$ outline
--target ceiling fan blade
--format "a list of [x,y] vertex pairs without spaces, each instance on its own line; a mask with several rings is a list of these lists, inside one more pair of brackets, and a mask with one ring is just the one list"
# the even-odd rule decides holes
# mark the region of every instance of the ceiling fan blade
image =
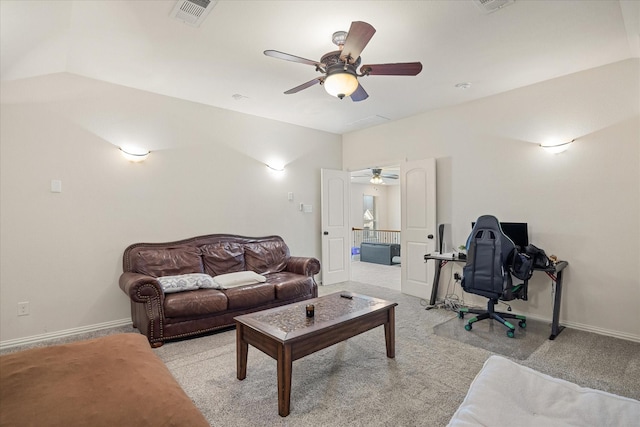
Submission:
[[382,178],[393,179],[397,179],[400,177],[396,174],[382,174],[381,176]]
[[361,84],[359,84],[358,87],[350,96],[353,102],[357,102],[362,101],[368,98],[369,96]]
[[321,63],[289,54],[274,50],[265,50],[264,53],[267,56],[288,61],[306,64],[316,66],[324,66]]
[[296,93],[302,90],[312,86],[324,80],[324,76],[322,76],[314,79],[284,92],[284,94],[291,94]]
[[379,64],[367,65],[363,65],[360,69],[360,74],[371,75],[381,75],[410,76],[414,76],[420,73],[422,69],[422,64],[419,62],[412,62],[408,63]]
[[343,61],[348,57],[350,63],[354,63],[358,58],[376,31],[374,27],[365,22],[359,21],[353,21],[347,35],[340,57]]

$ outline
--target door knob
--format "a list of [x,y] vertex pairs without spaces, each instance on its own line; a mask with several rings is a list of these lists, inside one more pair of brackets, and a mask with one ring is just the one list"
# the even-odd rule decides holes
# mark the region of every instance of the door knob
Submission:
[[433,234],[430,234],[426,237],[429,239],[433,239],[434,238]]
[[328,235],[329,234],[326,230],[325,232],[324,230],[323,235]]

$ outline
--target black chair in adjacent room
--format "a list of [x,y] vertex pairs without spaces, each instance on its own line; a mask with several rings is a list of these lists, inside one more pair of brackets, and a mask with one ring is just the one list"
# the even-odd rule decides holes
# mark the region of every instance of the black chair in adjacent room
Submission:
[[465,313],[473,313],[478,315],[468,320],[465,326],[466,331],[471,331],[473,323],[486,319],[495,319],[507,327],[507,335],[513,339],[516,327],[505,319],[517,319],[520,327],[526,328],[526,316],[494,311],[499,300],[506,301],[517,299],[527,300],[527,282],[513,287],[512,279],[509,269],[509,263],[516,245],[504,234],[497,218],[490,215],[484,215],[477,219],[467,243],[467,260],[463,272],[462,286],[464,291],[488,298],[487,310],[467,308],[460,308],[458,314],[460,318],[464,318]]

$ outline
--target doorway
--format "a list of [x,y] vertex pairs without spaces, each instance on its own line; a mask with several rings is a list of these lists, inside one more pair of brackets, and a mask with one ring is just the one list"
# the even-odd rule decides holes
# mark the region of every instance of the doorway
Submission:
[[[397,254],[400,258],[401,277],[400,282],[401,292],[425,299],[431,292],[433,267],[424,261],[424,255],[435,251],[436,219],[436,188],[435,159],[423,159],[412,161],[403,161],[400,165],[398,178],[387,176],[389,180],[400,180],[400,211],[400,243]],[[364,224],[365,214],[363,192],[360,196],[352,195],[351,172],[321,169],[321,179],[322,271],[322,282],[328,285],[351,279],[351,258],[356,246],[351,241],[354,224]],[[365,171],[364,177],[354,172],[354,179],[368,179],[373,186],[374,196],[379,197],[385,184],[374,178],[386,179],[383,168],[373,168]],[[380,209],[381,203],[375,203],[378,214],[376,220],[379,228],[383,226],[382,213],[393,216],[393,210]],[[352,200],[363,201],[356,209],[352,208]],[[389,253],[390,247],[387,252],[387,258],[392,259]]]
[[352,229],[351,244],[351,280],[401,291],[401,256],[395,256],[391,254],[388,261],[385,256],[371,260],[362,259],[360,252],[362,242],[377,243],[397,244],[399,249],[400,238],[401,218],[400,168],[397,164],[393,166],[370,168],[351,172],[351,216],[350,221]]

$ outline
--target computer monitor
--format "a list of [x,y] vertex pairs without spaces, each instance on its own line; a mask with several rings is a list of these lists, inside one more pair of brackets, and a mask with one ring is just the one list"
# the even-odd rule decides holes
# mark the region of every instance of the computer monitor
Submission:
[[442,253],[452,252],[456,249],[453,244],[451,224],[439,224],[438,229],[438,239],[437,243],[439,252]]
[[[500,222],[500,225],[504,234],[508,236],[512,240],[514,244],[522,249],[529,244],[528,235],[528,227],[527,223],[509,222]],[[475,222],[472,222],[472,229],[475,225]]]
[[525,247],[529,244],[528,235],[528,228],[527,223],[505,222],[501,222],[500,224],[503,232],[513,241],[515,245],[521,248]]

